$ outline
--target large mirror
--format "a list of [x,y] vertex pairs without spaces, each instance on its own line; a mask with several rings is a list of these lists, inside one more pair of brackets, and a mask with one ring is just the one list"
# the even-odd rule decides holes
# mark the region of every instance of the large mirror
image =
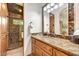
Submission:
[[67,14],[68,10],[66,5],[64,6],[63,6],[59,14],[60,26],[60,34],[67,35],[68,35],[68,12]]
[[43,24],[44,28],[43,29],[44,33],[45,33],[49,34],[47,33],[51,34],[50,33],[54,34],[63,35],[68,35],[68,4],[64,3],[50,3],[46,4],[43,8],[43,20],[44,20]]

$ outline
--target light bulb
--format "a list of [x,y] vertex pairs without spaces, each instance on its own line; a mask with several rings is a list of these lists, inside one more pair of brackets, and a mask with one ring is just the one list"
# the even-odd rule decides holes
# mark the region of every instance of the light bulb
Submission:
[[46,11],[49,13],[52,11],[49,9]]
[[54,3],[51,3],[51,6],[54,6]]
[[51,8],[51,12],[52,11],[55,9]]
[[57,9],[58,7],[58,5],[56,5],[55,4],[54,9]]
[[48,3],[47,8],[50,8],[50,4],[49,5]]

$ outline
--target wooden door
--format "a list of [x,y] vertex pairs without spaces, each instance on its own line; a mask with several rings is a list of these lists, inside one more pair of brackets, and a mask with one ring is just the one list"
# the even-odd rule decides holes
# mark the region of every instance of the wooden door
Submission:
[[8,31],[8,17],[7,19],[8,13],[7,8],[7,4],[3,3],[0,3],[0,55],[4,56],[5,54],[6,56],[7,49],[7,45],[8,39],[7,41]]
[[1,44],[1,55],[4,56],[6,55],[7,51],[7,42],[6,35],[2,35]]
[[51,16],[50,17],[50,33],[54,33],[54,15],[53,15]]
[[0,18],[0,56],[1,54],[1,16]]
[[6,17],[1,17],[1,39],[0,37],[1,41],[1,54],[2,56],[6,55],[8,43],[8,36],[7,38],[8,34],[8,18]]

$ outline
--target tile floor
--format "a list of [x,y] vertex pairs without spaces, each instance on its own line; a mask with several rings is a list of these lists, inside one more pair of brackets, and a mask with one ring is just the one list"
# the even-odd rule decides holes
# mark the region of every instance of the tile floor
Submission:
[[7,51],[7,55],[5,56],[23,56],[23,47],[21,47],[19,48]]

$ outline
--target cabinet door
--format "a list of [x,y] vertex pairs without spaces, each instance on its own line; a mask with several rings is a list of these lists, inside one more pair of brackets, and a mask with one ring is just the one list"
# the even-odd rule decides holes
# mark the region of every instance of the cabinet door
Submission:
[[35,46],[35,39],[32,38],[32,56],[35,56],[36,49]]
[[43,51],[43,56],[52,56],[47,53]]
[[62,52],[55,49],[54,48],[53,52],[55,56],[68,56],[68,55]]
[[36,56],[42,56],[42,49],[37,46],[36,47],[36,51],[35,52]]
[[35,56],[36,49],[33,45],[32,48],[32,56]]
[[46,44],[41,45],[43,46],[43,50],[47,53],[51,55],[52,55],[52,47]]
[[36,45],[49,54],[52,55],[52,47],[47,44],[44,43],[37,40],[36,41]]

